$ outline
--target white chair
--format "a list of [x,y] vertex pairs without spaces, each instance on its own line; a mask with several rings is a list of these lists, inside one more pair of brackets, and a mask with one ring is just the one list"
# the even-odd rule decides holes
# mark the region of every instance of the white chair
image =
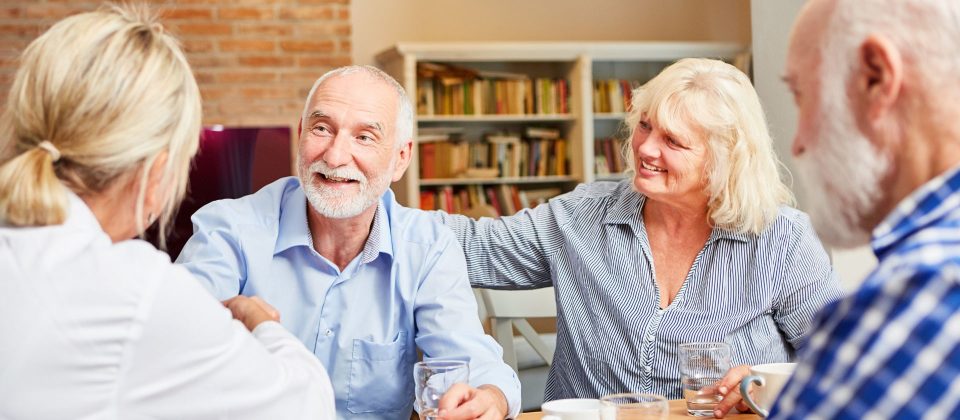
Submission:
[[[481,318],[486,317],[490,320],[490,326],[494,339],[503,347],[504,361],[518,373],[522,387],[522,406],[523,410],[538,409],[542,403],[547,374],[552,363],[556,334],[538,334],[526,318],[556,317],[554,289],[550,288],[518,291],[475,289],[481,311]],[[514,328],[519,333],[519,337],[514,337]]]

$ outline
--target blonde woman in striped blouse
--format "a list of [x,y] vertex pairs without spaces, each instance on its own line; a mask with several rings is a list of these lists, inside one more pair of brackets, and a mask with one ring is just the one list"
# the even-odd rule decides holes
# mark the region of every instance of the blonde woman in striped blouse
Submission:
[[438,212],[437,217],[453,228],[465,250],[473,286],[504,289],[555,288],[558,309],[557,346],[547,383],[545,399],[600,396],[618,392],[650,392],[681,399],[678,345],[685,342],[724,341],[732,346],[735,365],[724,380],[725,400],[715,415],[723,417],[740,399],[735,386],[751,364],[790,361],[804,344],[813,316],[826,304],[842,296],[829,260],[806,214],[790,207],[794,197],[781,179],[760,102],[748,78],[733,66],[716,60],[684,59],[672,65],[636,91],[626,124],[631,132],[625,159],[630,165],[627,179],[619,182],[596,182],[583,185],[540,206],[507,217],[479,220]]

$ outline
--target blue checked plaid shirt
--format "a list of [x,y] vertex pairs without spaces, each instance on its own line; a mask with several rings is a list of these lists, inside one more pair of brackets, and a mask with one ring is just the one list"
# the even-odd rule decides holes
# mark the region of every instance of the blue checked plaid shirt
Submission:
[[960,170],[954,169],[930,181],[903,201],[873,232],[872,246],[881,263],[856,293],[827,307],[820,315],[814,334],[801,355],[801,363],[771,413],[771,419],[937,419],[960,418]]

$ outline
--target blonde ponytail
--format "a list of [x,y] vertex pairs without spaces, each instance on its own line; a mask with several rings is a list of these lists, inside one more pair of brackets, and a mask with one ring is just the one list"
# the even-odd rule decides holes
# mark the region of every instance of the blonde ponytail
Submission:
[[[130,209],[133,220],[142,221],[144,196],[147,186],[146,171],[159,155],[166,154],[167,158],[159,182],[167,193],[158,217],[161,229],[166,229],[185,193],[190,162],[198,147],[201,117],[200,94],[191,70],[176,39],[167,34],[144,5],[108,6],[98,11],[77,14],[59,21],[26,48],[20,58],[20,65],[10,89],[0,127],[0,207],[0,224],[15,226],[41,226],[63,223],[67,215],[67,189],[83,197],[93,197],[106,191],[113,183],[139,179],[136,208]],[[136,226],[141,232],[147,226]]]
[[54,168],[54,155],[39,147],[33,147],[0,166],[0,221],[9,226],[43,226],[60,224],[64,222],[67,212],[67,202],[66,189],[57,177]]

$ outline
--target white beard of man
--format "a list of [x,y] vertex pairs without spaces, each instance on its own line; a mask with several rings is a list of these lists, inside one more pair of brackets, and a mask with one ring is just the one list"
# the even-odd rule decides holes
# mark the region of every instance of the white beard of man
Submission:
[[[800,168],[809,212],[819,235],[829,245],[844,248],[857,246],[869,243],[871,233],[869,229],[862,226],[863,218],[872,213],[882,196],[881,181],[891,165],[856,127],[843,82],[846,78],[832,74],[822,78],[821,101],[820,113],[817,117],[820,124],[813,144],[802,157],[796,159],[796,164]],[[830,86],[829,78],[840,82]]]
[[[376,203],[389,186],[390,176],[393,172],[395,167],[395,159],[392,159],[388,169],[378,176],[369,181],[357,168],[347,167],[331,168],[321,160],[314,162],[307,168],[301,167],[300,175],[305,194],[311,206],[320,214],[325,217],[336,219],[355,217]],[[312,182],[316,173],[324,176],[348,179],[358,181],[358,190],[355,194],[347,195],[342,191],[325,187]]]

